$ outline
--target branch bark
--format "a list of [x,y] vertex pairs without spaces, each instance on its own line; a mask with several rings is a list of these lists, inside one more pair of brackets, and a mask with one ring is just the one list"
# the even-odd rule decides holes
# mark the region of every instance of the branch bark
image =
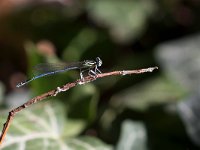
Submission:
[[15,108],[9,112],[9,114],[7,118],[7,120],[3,126],[2,132],[0,138],[0,145],[1,145],[11,124],[12,121],[17,113],[30,106],[33,104],[37,103],[49,97],[56,96],[58,93],[66,91],[78,85],[80,85],[91,82],[99,78],[101,78],[109,76],[122,75],[139,74],[145,73],[147,72],[151,72],[159,68],[157,67],[152,67],[143,69],[135,70],[130,70],[116,71],[105,73],[98,74],[95,78],[90,76],[85,77],[84,80],[84,81],[79,79],[73,82],[69,83],[66,84],[61,87],[57,87],[57,89],[55,89],[41,95],[35,97],[31,99],[25,103],[16,108]]

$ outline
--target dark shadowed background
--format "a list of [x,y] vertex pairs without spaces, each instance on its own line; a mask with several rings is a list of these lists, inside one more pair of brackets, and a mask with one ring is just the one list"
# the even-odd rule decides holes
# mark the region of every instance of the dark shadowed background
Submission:
[[51,63],[74,62],[99,57],[104,61],[100,69],[103,73],[115,70],[137,69],[156,66],[160,69],[150,73],[119,77],[107,77],[85,85],[76,87],[70,90],[36,104],[17,114],[2,146],[3,150],[19,149],[24,150],[34,150],[38,149],[51,150],[59,149],[88,150],[106,149],[127,150],[170,150],[190,150],[199,149],[200,143],[200,55],[200,0],[195,0],[77,0],[0,0],[0,109],[0,127],[2,127],[10,110],[20,105],[33,97],[75,80],[79,77],[79,71],[71,71],[37,79],[26,86],[16,88],[17,83],[34,76],[33,67],[40,63]]

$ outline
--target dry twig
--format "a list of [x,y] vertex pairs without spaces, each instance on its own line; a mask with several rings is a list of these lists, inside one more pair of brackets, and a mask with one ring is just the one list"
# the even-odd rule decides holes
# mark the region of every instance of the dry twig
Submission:
[[52,96],[56,96],[58,93],[69,90],[71,88],[77,86],[75,85],[79,85],[94,81],[95,80],[98,78],[106,77],[107,76],[122,75],[135,74],[139,74],[147,72],[151,72],[156,69],[158,69],[158,67],[150,67],[150,68],[135,70],[130,70],[116,71],[105,73],[98,74],[95,78],[90,76],[85,77],[83,81],[79,79],[74,82],[68,83],[61,87],[57,87],[57,89],[53,90],[50,91],[41,95],[35,97],[31,99],[25,103],[18,107],[10,111],[6,122],[3,127],[2,133],[0,137],[0,145],[1,145],[11,124],[12,120],[13,120],[15,115],[19,112],[35,103],[36,103],[45,99]]

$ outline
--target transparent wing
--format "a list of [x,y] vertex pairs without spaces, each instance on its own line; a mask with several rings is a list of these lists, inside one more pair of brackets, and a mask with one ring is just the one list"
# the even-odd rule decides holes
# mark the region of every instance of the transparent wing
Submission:
[[34,73],[38,74],[42,74],[50,72],[56,72],[54,71],[59,72],[66,71],[74,69],[78,69],[81,68],[82,64],[83,66],[83,62],[75,62],[73,63],[45,63],[39,64],[33,67],[33,69]]

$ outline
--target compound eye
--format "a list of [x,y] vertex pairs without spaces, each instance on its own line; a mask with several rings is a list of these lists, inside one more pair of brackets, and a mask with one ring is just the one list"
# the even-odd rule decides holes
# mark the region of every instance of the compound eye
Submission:
[[96,58],[97,66],[101,66],[102,64],[102,60],[98,57]]

